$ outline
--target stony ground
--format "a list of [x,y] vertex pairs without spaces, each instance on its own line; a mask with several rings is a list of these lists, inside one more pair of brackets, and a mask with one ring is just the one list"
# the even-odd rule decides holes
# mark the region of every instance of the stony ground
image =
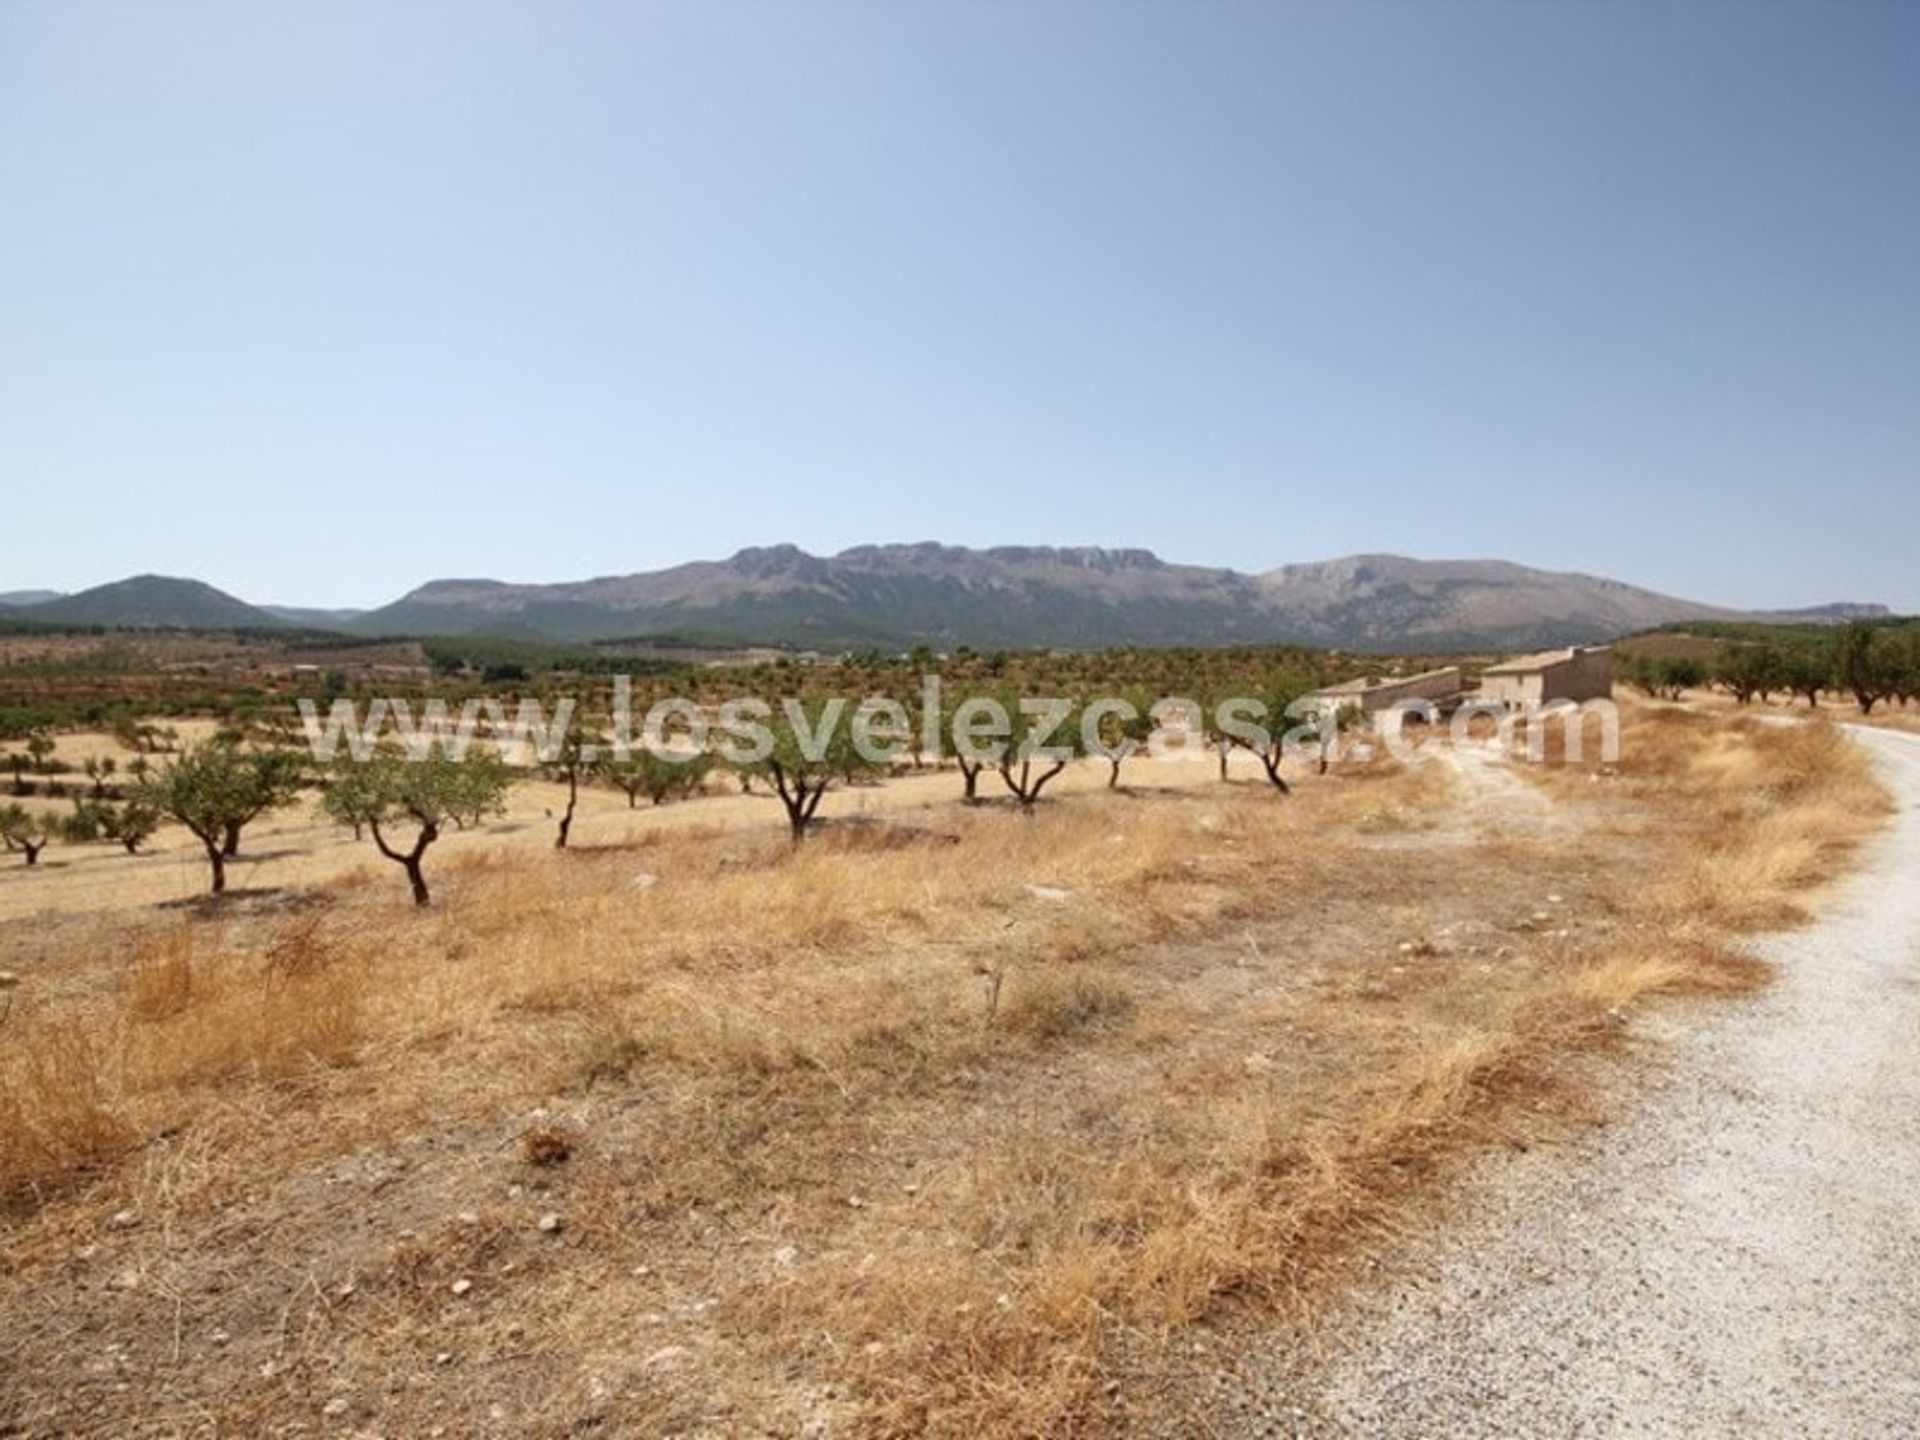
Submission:
[[1668,1014],[1674,1061],[1662,1087],[1622,1122],[1575,1147],[1502,1157],[1487,1167],[1474,1219],[1420,1259],[1341,1340],[1311,1381],[1265,1412],[1274,1431],[1382,1435],[1852,1436],[1914,1434],[1920,1413],[1920,1076],[1912,1043],[1920,1031],[1920,739],[1860,730],[1901,804],[1897,820],[1809,929],[1761,944],[1781,980],[1760,999],[1735,1008]]

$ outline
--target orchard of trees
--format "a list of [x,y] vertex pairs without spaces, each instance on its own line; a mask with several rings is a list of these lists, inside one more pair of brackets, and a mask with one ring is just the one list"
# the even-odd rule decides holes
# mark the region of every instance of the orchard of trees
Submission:
[[[707,713],[693,705],[659,747],[644,743],[616,749],[593,727],[571,727],[532,771],[519,770],[483,741],[455,758],[438,746],[419,756],[396,747],[317,766],[288,729],[259,714],[233,714],[208,738],[161,754],[138,753],[123,764],[97,757],[82,767],[88,784],[63,815],[32,811],[14,801],[0,808],[0,844],[34,866],[49,842],[116,844],[135,856],[163,821],[178,824],[199,843],[212,897],[226,893],[231,862],[245,857],[248,831],[263,817],[316,790],[320,812],[400,868],[416,904],[431,902],[427,865],[432,847],[451,829],[473,826],[502,811],[512,784],[535,773],[558,787],[554,845],[566,847],[583,788],[600,785],[655,806],[698,795],[715,769],[735,775],[744,790],[778,800],[795,844],[816,826],[823,798],[833,788],[874,784],[897,768],[924,768],[930,751],[956,758],[963,802],[983,804],[982,781],[990,778],[1022,815],[1031,814],[1069,764],[1088,755],[1104,761],[1108,788],[1120,788],[1125,762],[1142,751],[1163,719],[1185,720],[1194,741],[1220,750],[1222,779],[1233,747],[1255,754],[1276,792],[1285,795],[1279,731],[1299,720],[1277,718],[1316,683],[1310,674],[1268,677],[1258,692],[1275,717],[1273,743],[1252,743],[1254,716],[1216,731],[1207,719],[1221,702],[1210,699],[1187,716],[1168,716],[1155,691],[1141,686],[1086,707],[1067,700],[1022,699],[1010,686],[982,695],[958,689],[942,709],[916,710],[919,694],[877,694],[858,704],[833,696],[788,696],[778,706],[737,698],[727,702],[766,730],[766,744],[744,751],[735,732],[695,736],[690,717]],[[17,778],[59,771],[51,738],[39,733],[8,763]]]
[[[1882,703],[1907,704],[1920,696],[1920,624],[1882,625],[1856,621],[1833,629],[1727,626],[1711,659],[1690,655],[1665,655],[1643,651],[1631,655],[1623,662],[1622,679],[1650,697],[1678,700],[1688,690],[1714,684],[1743,705],[1780,696],[1797,698],[1813,708],[1824,692],[1843,695],[1867,715]],[[1749,638],[1748,629],[1761,631]]]
[[[1318,769],[1352,712],[1320,713],[1309,697],[1344,662],[1312,651],[1119,651],[1096,655],[957,652],[939,662],[948,689],[930,700],[921,687],[935,657],[851,656],[810,666],[779,658],[713,677],[669,666],[636,682],[635,711],[677,692],[697,697],[661,740],[616,751],[591,727],[573,727],[532,773],[507,765],[490,745],[423,760],[380,751],[363,760],[314,765],[282,710],[245,695],[220,709],[220,728],[198,744],[115,711],[113,730],[133,754],[63,765],[47,728],[29,729],[0,762],[0,780],[14,797],[0,804],[0,847],[35,866],[49,844],[111,844],[136,857],[162,823],[177,823],[200,844],[211,893],[218,897],[259,818],[315,791],[321,812],[399,868],[416,903],[428,904],[431,849],[449,830],[474,826],[502,810],[511,785],[534,772],[557,786],[552,843],[567,846],[583,789],[600,786],[624,795],[629,808],[683,801],[704,792],[714,771],[725,771],[746,792],[777,800],[795,844],[815,828],[825,795],[834,788],[874,784],[890,770],[924,767],[935,752],[957,766],[959,800],[974,805],[1002,795],[1020,814],[1031,814],[1074,760],[1095,757],[1117,789],[1175,695],[1198,699],[1181,720],[1194,745],[1213,749],[1223,781],[1235,749],[1254,756],[1277,795],[1288,794],[1278,735],[1290,725],[1321,744]],[[1718,648],[1682,655],[1624,646],[1620,677],[1649,696],[1678,699],[1690,690],[1716,685],[1742,704],[1788,696],[1816,706],[1824,696],[1843,695],[1863,712],[1920,699],[1920,624],[1856,622],[1839,628],[1726,624],[1693,627]],[[755,754],[697,732],[693,717],[725,712],[732,705],[766,726],[771,742]],[[1019,697],[1078,693],[1115,697],[1091,703],[1023,704]],[[487,666],[536,672],[536,656],[484,655]],[[1256,728],[1224,701],[1233,696],[1257,700],[1264,721]],[[17,802],[36,795],[66,802],[67,810],[31,809]],[[786,696],[777,706],[743,697],[768,693]],[[983,724],[995,710],[1010,723]]]

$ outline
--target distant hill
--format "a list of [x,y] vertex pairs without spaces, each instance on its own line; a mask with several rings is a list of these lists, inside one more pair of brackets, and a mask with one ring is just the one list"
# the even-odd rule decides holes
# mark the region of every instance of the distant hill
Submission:
[[1515,650],[1605,638],[1676,622],[1769,619],[1835,620],[1887,612],[1882,606],[1841,603],[1806,611],[1742,612],[1668,596],[1602,577],[1540,570],[1500,560],[1431,561],[1376,554],[1285,566],[1259,574],[1171,563],[1138,549],[1007,547],[979,550],[929,543],[861,546],[824,558],[788,545],[743,550],[728,559],[559,584],[515,584],[489,579],[437,579],[372,612],[250,605],[198,581],[148,575],[5,611],[7,621],[125,627],[319,629],[370,636],[483,635],[566,643],[689,636],[711,645],[780,645],[829,651],[912,646],[1000,648],[1300,643],[1347,650]]
[[1361,555],[1252,574],[1165,562],[1148,551],[1039,547],[973,549],[931,544],[863,546],[822,558],[789,546],[742,550],[730,559],[569,583],[523,586],[487,579],[434,581],[352,622],[350,628],[369,634],[482,632],[571,641],[685,632],[823,649],[916,644],[992,647],[1209,644],[1295,642],[1358,650],[1527,648],[1602,638],[1666,622],[1738,616],[1743,613],[1671,597],[1601,577],[1538,570],[1503,561],[1425,561],[1387,555]]
[[368,612],[362,609],[330,609],[267,604],[258,608],[296,628],[327,631],[345,631],[354,620]]
[[0,607],[12,608],[37,605],[61,598],[64,592],[49,590],[21,590],[0,593]]
[[285,621],[198,580],[143,574],[16,610],[17,615],[39,622],[131,628],[167,628],[225,630],[247,628],[285,628]]

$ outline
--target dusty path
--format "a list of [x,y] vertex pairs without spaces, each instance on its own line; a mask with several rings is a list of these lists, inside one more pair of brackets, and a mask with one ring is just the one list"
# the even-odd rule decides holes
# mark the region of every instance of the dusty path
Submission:
[[1376,1435],[1892,1436],[1920,1434],[1920,738],[1857,729],[1901,803],[1898,817],[1810,928],[1761,945],[1782,976],[1765,996],[1681,1036],[1668,1081],[1628,1120],[1600,1134],[1577,1155],[1543,1150],[1493,1166],[1475,1219],[1432,1258],[1426,1278],[1386,1298],[1377,1319],[1357,1326],[1285,1429]]

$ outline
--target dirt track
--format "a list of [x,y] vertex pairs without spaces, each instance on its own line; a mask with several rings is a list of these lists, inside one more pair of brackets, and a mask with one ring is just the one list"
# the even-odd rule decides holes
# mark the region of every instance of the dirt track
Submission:
[[1701,1023],[1698,1013],[1669,1019],[1676,1058],[1667,1082],[1626,1121],[1597,1135],[1576,1153],[1546,1149],[1490,1166],[1473,1222],[1447,1239],[1421,1279],[1386,1297],[1376,1318],[1352,1330],[1312,1394],[1297,1396],[1294,1424],[1327,1432],[1381,1435],[1912,1435],[1920,1399],[1920,1058],[1920,739],[1860,728],[1900,806],[1897,817],[1809,929],[1766,941],[1759,950],[1780,967],[1780,982],[1758,1000]]

